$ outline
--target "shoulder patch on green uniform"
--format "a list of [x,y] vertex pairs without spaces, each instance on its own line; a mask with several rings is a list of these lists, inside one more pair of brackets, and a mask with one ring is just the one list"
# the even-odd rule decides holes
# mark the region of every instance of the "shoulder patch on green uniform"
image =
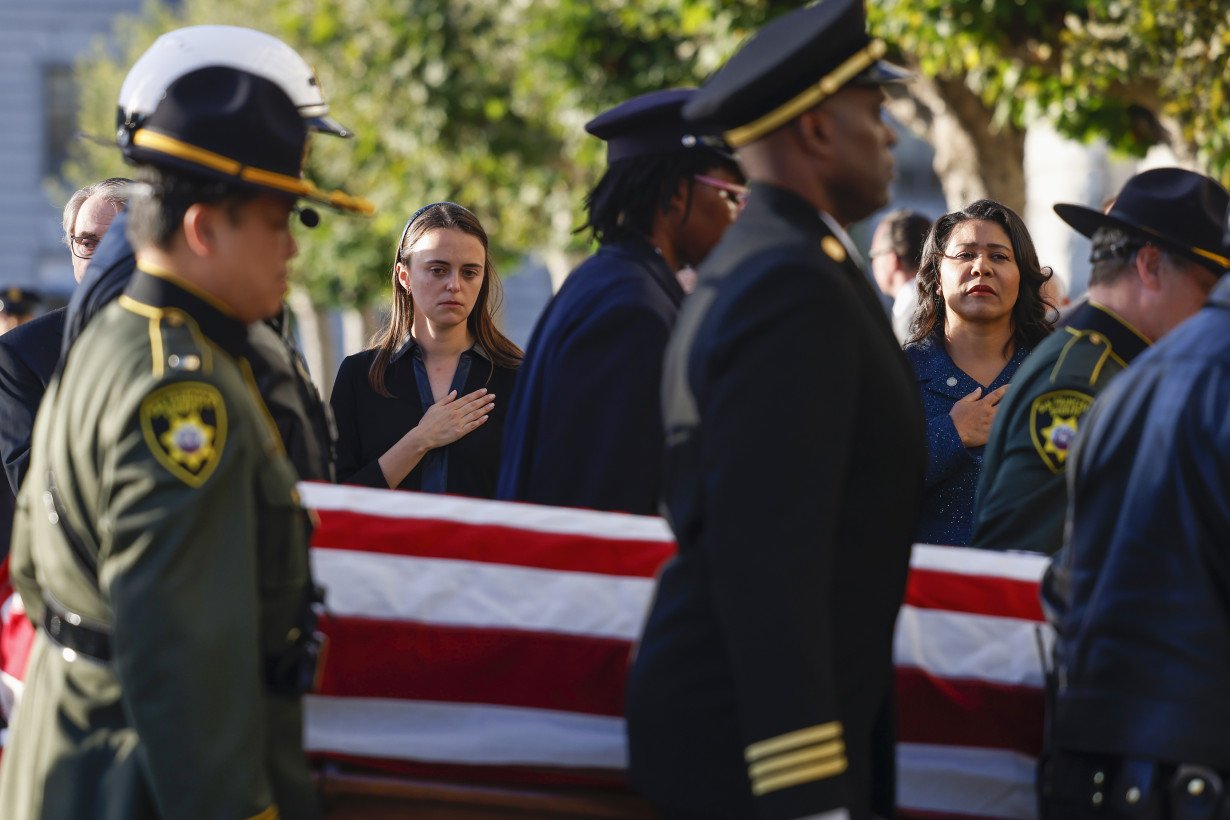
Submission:
[[1093,396],[1076,390],[1065,389],[1043,393],[1034,399],[1030,408],[1030,433],[1035,449],[1042,460],[1053,473],[1058,474],[1063,472],[1068,454],[1078,430],[1079,419],[1093,403]]
[[210,384],[199,382],[177,382],[157,389],[142,401],[139,411],[140,422],[145,441],[155,458],[173,475],[192,487],[199,487],[209,478],[219,462],[225,443],[227,428],[226,406],[219,390]]
[[847,256],[847,252],[841,241],[832,236],[825,236],[821,241],[821,247],[828,256],[836,262],[840,263],[844,262]]

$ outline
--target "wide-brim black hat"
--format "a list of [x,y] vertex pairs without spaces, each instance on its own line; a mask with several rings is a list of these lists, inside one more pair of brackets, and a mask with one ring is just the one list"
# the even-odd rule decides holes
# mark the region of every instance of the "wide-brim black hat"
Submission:
[[659,155],[694,149],[708,149],[723,158],[733,160],[731,149],[717,132],[701,129],[685,121],[682,115],[683,106],[697,93],[695,88],[675,88],[643,94],[625,101],[605,111],[586,123],[585,131],[607,142],[607,164],[631,158]]
[[867,32],[863,0],[823,0],[817,4],[784,14],[759,30],[715,75],[705,82],[683,109],[683,117],[697,126],[723,133],[729,145],[739,149],[784,125],[850,84],[881,84],[906,80],[912,75],[904,69],[881,59],[888,49],[882,41],[871,39]]
[[121,124],[116,138],[125,157],[132,162],[173,169],[239,186],[308,199],[342,210],[370,214],[375,210],[371,202],[340,191],[325,191],[303,176],[309,125],[293,102],[276,82],[230,66],[209,66],[186,73],[169,84],[152,112],[139,116],[120,110]]
[[1208,268],[1219,275],[1230,269],[1230,251],[1224,238],[1225,222],[1230,195],[1221,185],[1207,176],[1179,168],[1161,168],[1145,171],[1129,179],[1107,213],[1080,205],[1061,203],[1053,206],[1054,211],[1077,232],[1090,238],[1101,227],[1123,228],[1156,242]]

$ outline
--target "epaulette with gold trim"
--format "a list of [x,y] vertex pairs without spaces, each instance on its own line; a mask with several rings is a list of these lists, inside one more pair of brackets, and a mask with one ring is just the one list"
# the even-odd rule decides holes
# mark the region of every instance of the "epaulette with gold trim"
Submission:
[[131,312],[147,318],[151,353],[151,367],[156,378],[161,378],[169,371],[213,373],[213,349],[195,320],[185,312],[176,308],[165,308],[148,305],[131,298],[125,294],[119,297],[120,304]]
[[1055,383],[1063,373],[1078,372],[1087,374],[1088,384],[1093,385],[1097,383],[1107,362],[1112,360],[1121,368],[1126,368],[1127,362],[1115,352],[1113,346],[1105,334],[1091,330],[1077,330],[1070,327],[1063,330],[1072,337],[1063,347],[1050,374],[1050,382]]
[[746,748],[745,753],[753,794],[758,796],[800,784],[836,776],[848,768],[841,722],[833,721],[782,734],[754,743]]

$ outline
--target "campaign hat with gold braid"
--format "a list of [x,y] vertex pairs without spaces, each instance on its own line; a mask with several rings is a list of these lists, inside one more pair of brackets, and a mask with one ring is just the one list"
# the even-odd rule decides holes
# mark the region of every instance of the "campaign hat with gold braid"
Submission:
[[687,121],[722,131],[728,143],[736,149],[761,139],[851,84],[876,85],[907,80],[911,76],[906,70],[880,59],[886,51],[885,43],[868,37],[863,0],[824,0],[781,16],[760,29],[735,55],[704,84],[682,110]]
[[1142,241],[1154,242],[1202,265],[1220,277],[1230,268],[1230,238],[1225,230],[1225,222],[1230,201],[1230,193],[1214,180],[1202,174],[1179,168],[1157,168],[1144,171],[1130,178],[1107,213],[1080,205],[1061,203],[1053,205],[1054,211],[1069,225],[1084,236],[1091,237],[1101,227],[1116,227],[1134,234]]
[[134,164],[147,164],[256,189],[312,200],[345,211],[371,215],[375,207],[366,200],[343,192],[323,190],[303,175],[310,129],[343,137],[351,134],[330,117],[314,73],[293,49],[274,37],[255,30],[228,26],[196,26],[165,34],[132,67],[121,90],[118,108],[117,142],[125,158]]

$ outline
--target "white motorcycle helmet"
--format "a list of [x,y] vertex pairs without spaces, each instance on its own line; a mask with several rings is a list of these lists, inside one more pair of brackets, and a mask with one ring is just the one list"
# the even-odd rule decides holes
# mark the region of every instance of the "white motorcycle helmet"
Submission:
[[275,83],[285,92],[312,130],[350,138],[351,132],[328,116],[329,109],[314,71],[293,48],[274,36],[249,28],[219,25],[199,25],[176,30],[160,36],[131,68],[122,86],[118,101],[121,124],[149,114],[155,109],[168,86],[178,78],[194,70],[210,66],[226,66],[263,77]]
[[290,46],[273,36],[252,29],[230,26],[193,26],[162,35],[134,64],[121,87],[117,116],[117,142],[126,159],[137,164],[149,164],[309,199],[343,210],[369,214],[375,210],[371,203],[339,191],[325,191],[303,178],[302,169],[310,130],[348,138],[350,132],[328,116],[328,106],[313,70]]

